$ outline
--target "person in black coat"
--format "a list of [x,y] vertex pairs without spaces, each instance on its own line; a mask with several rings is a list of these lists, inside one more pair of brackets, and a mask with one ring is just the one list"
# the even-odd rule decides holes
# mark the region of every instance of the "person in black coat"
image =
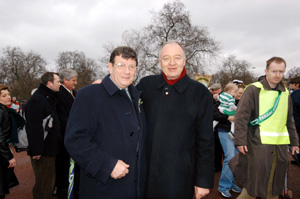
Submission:
[[[291,93],[291,97],[293,104],[293,115],[297,132],[299,139],[300,137],[300,76],[296,76],[296,77],[290,79],[289,83],[291,88],[294,91]],[[295,155],[295,158],[299,161],[300,161],[300,155],[299,153]],[[292,164],[295,164],[299,166],[299,162],[293,161],[292,160]],[[300,140],[299,142],[299,148],[300,146]]]
[[129,47],[118,47],[112,52],[108,66],[110,74],[105,77],[101,84],[95,84],[89,85],[79,90],[72,107],[69,118],[65,135],[65,146],[70,155],[81,168],[80,177],[79,198],[84,199],[90,198],[95,199],[144,199],[146,176],[146,121],[140,97],[141,93],[132,84],[138,64],[137,56],[134,50]]
[[142,93],[148,128],[147,145],[148,171],[147,176],[147,198],[174,199],[193,198],[194,193],[197,199],[205,197],[209,193],[209,189],[213,188],[214,180],[214,149],[213,120],[213,111],[212,98],[209,91],[205,86],[198,82],[189,78],[184,67],[186,63],[186,59],[183,47],[177,41],[170,41],[163,45],[159,54],[159,62],[162,69],[162,74],[145,77],[139,83],[137,87]]
[[[33,199],[51,199],[53,193],[55,181],[55,160],[58,150],[58,136],[60,129],[59,118],[56,110],[57,100],[56,92],[58,92],[60,87],[59,74],[51,72],[47,72],[42,75],[40,86],[29,99],[25,107],[26,127],[29,147],[28,155],[30,156],[35,178],[35,184],[33,190]],[[44,139],[43,119],[50,115],[50,113],[53,119],[52,124],[47,126],[52,128],[48,130],[48,136]]]
[[[69,175],[70,157],[68,153],[65,148],[64,143],[65,132],[69,115],[76,93],[75,86],[76,88],[78,74],[75,70],[69,69],[62,69],[59,74],[61,85],[58,93],[58,100],[57,109],[60,120],[61,130],[59,135],[58,146],[59,146],[58,153],[56,157],[56,177],[57,199],[66,199],[68,195]],[[76,178],[75,185],[75,194],[73,194],[74,198],[78,198],[79,175],[78,166],[76,168],[75,180]]]
[[14,173],[14,168],[17,164],[16,160],[13,156],[12,151],[10,150],[8,142],[12,143],[17,141],[17,129],[23,127],[25,123],[24,119],[16,112],[13,109],[6,107],[11,104],[10,90],[8,86],[0,84],[0,199],[5,199],[5,194],[9,193],[9,189],[19,184],[19,183]]

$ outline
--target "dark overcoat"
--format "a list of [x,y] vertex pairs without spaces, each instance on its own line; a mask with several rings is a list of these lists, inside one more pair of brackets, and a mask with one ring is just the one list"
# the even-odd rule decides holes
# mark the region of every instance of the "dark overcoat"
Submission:
[[[70,157],[64,146],[64,137],[68,119],[69,115],[74,99],[76,95],[76,91],[75,90],[71,91],[73,92],[73,97],[71,94],[67,89],[67,88],[62,85],[61,85],[58,94],[57,92],[58,99],[57,110],[60,121],[61,130],[59,135],[58,138],[58,153],[56,157],[56,178],[57,194],[59,197],[67,194],[69,174],[70,158]],[[77,176],[75,176],[76,180],[79,179],[79,173],[75,172]],[[78,168],[76,168],[76,172],[77,171]]]
[[[57,97],[56,93],[43,84],[40,84],[39,88],[34,93],[29,99],[25,107],[26,125],[26,132],[27,132],[29,148],[28,155],[33,156],[41,155],[48,156],[55,156],[58,151],[58,136],[60,129],[60,125],[58,116],[56,108],[57,101]],[[46,139],[44,139],[44,129],[42,124],[44,119],[51,114],[53,119],[52,128],[48,132]]]
[[[62,85],[62,87],[61,85],[58,94],[57,92],[58,99],[57,110],[59,115],[61,128],[60,134],[59,136],[63,138],[64,138],[65,131],[67,123],[69,116],[70,110],[71,110],[74,99],[74,98],[66,88]],[[76,96],[76,92],[77,91],[73,90],[73,95]]]
[[6,174],[7,176],[9,162],[13,157],[12,151],[10,150],[9,145],[6,141],[7,141],[10,135],[10,127],[11,123],[9,119],[9,116],[4,106],[0,102],[0,195],[4,195],[8,193],[8,183],[6,179]]
[[[295,123],[296,128],[298,135],[299,138],[300,136],[300,89],[298,89],[296,90],[291,93],[291,97],[293,105],[293,115]],[[299,145],[300,147],[300,142]]]
[[146,115],[148,130],[147,139],[148,175],[147,198],[182,198],[192,198],[194,191],[194,186],[205,188],[213,188],[214,176],[214,139],[212,126],[213,116],[213,108],[211,95],[206,87],[200,83],[190,79],[187,75],[172,86],[167,84],[162,74],[160,75],[146,77],[141,80],[137,88],[142,91],[142,98],[144,102],[144,107]]
[[17,129],[22,128],[25,124],[25,120],[15,110],[4,105],[0,102],[0,195],[4,195],[8,193],[9,188],[11,188],[19,184],[19,183],[14,173],[14,168],[8,168],[9,164],[9,161],[13,158],[13,154],[10,148],[8,143],[17,143],[18,139],[17,133],[18,135]]
[[[101,84],[89,85],[79,90],[70,113],[65,136],[65,146],[70,155],[81,168],[79,195],[81,199],[90,198],[97,199],[116,198],[129,199],[140,198],[144,198],[144,191],[146,179],[146,147],[145,149],[146,123],[144,114],[140,99],[141,92],[132,85],[128,87],[129,92],[131,95],[132,102],[124,89],[120,90],[111,80],[107,75]],[[121,160],[130,165],[128,174],[124,177],[116,180],[111,178],[111,174],[118,160]]]

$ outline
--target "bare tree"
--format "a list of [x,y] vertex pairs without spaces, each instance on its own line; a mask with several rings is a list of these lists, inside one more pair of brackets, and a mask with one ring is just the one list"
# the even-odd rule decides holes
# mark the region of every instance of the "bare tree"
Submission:
[[287,77],[285,78],[291,78],[296,76],[300,76],[300,67],[298,67],[294,66],[293,68],[288,71],[287,72],[285,76]]
[[238,60],[235,55],[231,55],[229,56],[223,60],[222,65],[223,66],[219,67],[219,72],[218,72],[212,76],[211,84],[216,82],[221,83],[222,86],[224,86],[229,82],[235,79],[241,80],[246,84],[248,84],[254,82],[256,78],[254,76],[251,71],[249,71],[251,64],[244,60]]
[[31,51],[25,53],[18,47],[11,47],[9,46],[3,49],[3,55],[0,62],[1,71],[0,76],[1,82],[9,85],[12,89],[12,95],[15,95],[19,99],[25,99],[29,98],[32,89],[38,86],[39,82],[39,76],[45,72],[46,61],[38,53]]
[[[170,40],[178,40],[183,46],[185,48],[187,61],[186,67],[188,74],[192,77],[194,73],[203,73],[205,64],[210,58],[214,58],[219,51],[219,43],[210,37],[208,29],[205,27],[193,26],[190,21],[190,17],[189,13],[185,8],[184,4],[179,1],[175,1],[170,3],[166,3],[159,12],[152,11],[152,19],[151,23],[140,31],[134,30],[128,30],[123,33],[123,41],[121,45],[126,45],[135,49],[138,54],[139,60],[139,67],[136,75],[138,80],[144,76],[152,74],[158,74],[162,71],[158,65],[158,51],[162,44]],[[107,52],[111,52],[114,46],[112,44],[104,46]]]
[[97,63],[93,59],[87,58],[83,52],[75,51],[67,51],[59,53],[58,59],[56,61],[57,66],[58,70],[59,71],[63,69],[69,68],[74,70],[77,71],[78,75],[78,83],[77,88],[79,89],[95,80],[96,75]]

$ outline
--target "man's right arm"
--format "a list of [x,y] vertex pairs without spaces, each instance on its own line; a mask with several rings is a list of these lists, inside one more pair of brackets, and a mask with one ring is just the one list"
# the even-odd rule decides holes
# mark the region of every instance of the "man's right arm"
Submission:
[[126,176],[129,172],[129,165],[125,163],[121,160],[118,160],[118,161],[113,170],[111,174],[111,177],[114,179],[118,179]]

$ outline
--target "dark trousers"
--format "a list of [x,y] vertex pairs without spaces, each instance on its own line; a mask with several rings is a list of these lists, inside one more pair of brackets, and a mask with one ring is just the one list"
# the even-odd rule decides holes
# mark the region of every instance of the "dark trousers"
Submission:
[[53,192],[55,181],[55,156],[40,156],[42,157],[38,160],[34,159],[33,160],[31,156],[31,162],[33,169],[35,177],[35,184],[33,188],[33,199],[52,199]]
[[73,199],[79,199],[79,190],[80,174],[80,168],[75,162],[75,169],[74,182],[73,195]]
[[68,191],[69,169],[70,163],[70,159],[69,155],[64,147],[63,147],[59,154],[56,157],[56,180],[57,194],[57,198],[60,199],[67,199]]
[[[63,147],[59,154],[56,157],[56,181],[55,185],[57,188],[57,199],[67,199],[68,195],[69,177],[70,157],[68,153],[64,147]],[[75,163],[74,180],[73,195],[72,199],[78,199],[79,197],[79,185],[80,167],[76,164]]]

